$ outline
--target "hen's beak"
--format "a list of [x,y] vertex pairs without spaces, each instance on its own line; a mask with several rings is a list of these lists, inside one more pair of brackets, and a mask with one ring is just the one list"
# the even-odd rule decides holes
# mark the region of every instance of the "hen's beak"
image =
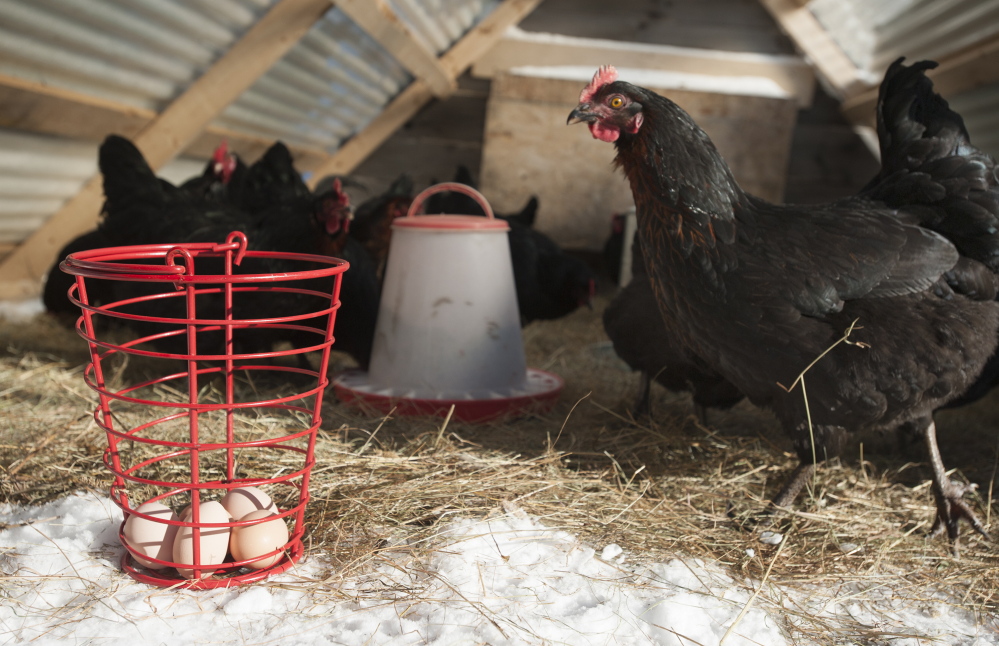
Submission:
[[569,114],[567,121],[567,125],[583,122],[591,123],[597,120],[599,116],[591,111],[591,104],[587,103],[581,103]]

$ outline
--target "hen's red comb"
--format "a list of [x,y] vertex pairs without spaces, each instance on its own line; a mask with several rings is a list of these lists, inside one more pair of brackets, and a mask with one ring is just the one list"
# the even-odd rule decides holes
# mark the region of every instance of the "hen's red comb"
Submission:
[[594,75],[590,83],[582,91],[580,95],[580,103],[589,102],[595,94],[602,86],[613,82],[617,80],[618,74],[615,68],[610,65],[605,65],[600,67]]
[[213,154],[213,161],[219,163],[223,162],[226,158],[228,154],[228,149],[227,142],[224,138],[215,150]]

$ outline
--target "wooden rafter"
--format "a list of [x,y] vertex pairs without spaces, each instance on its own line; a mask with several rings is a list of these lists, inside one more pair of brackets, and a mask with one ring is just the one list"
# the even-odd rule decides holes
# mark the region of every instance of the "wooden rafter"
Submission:
[[444,70],[436,56],[424,46],[386,3],[385,0],[338,0],[337,6],[342,11],[384,48],[404,67],[418,79],[422,80],[439,99],[451,94],[455,87],[455,79]]
[[787,34],[804,53],[833,92],[841,99],[848,98],[864,91],[867,86],[862,79],[859,70],[806,6],[798,0],[759,0]]
[[[280,0],[209,69],[134,137],[134,142],[155,170],[186,148],[218,114],[261,76],[293,46],[333,4],[328,0]],[[81,190],[0,264],[0,298],[12,299],[25,298],[38,293],[40,280],[65,242],[93,226],[98,217],[102,198],[102,182],[99,175],[90,179]]]
[[[157,117],[155,111],[36,82],[0,74],[0,128],[4,128],[65,137],[76,140],[101,142],[108,134],[119,134],[130,138],[136,136]],[[210,124],[182,152],[193,156],[207,159],[222,140],[226,140],[230,149],[245,159],[255,159],[273,143],[272,139]],[[297,162],[309,168],[323,161],[330,155],[322,149],[294,144],[288,145]]]
[[[322,177],[333,174],[342,175],[350,172],[355,168],[399,127],[415,115],[434,95],[426,81],[417,78],[402,92],[363,130],[351,138],[326,162],[315,168],[311,180],[313,185]],[[480,56],[494,45],[508,27],[516,24],[531,12],[542,0],[504,0],[498,7],[440,57],[439,63],[451,79],[455,79]]]
[[610,40],[562,36],[557,41],[542,35],[519,31],[507,33],[484,55],[478,58],[472,68],[472,75],[488,78],[493,78],[516,67],[534,65],[543,60],[545,66],[579,66],[596,68],[601,65],[611,63],[620,68],[652,69],[717,76],[752,76],[770,79],[796,100],[799,106],[810,106],[814,95],[815,76],[810,66],[798,56],[736,53],[662,45],[626,43]]

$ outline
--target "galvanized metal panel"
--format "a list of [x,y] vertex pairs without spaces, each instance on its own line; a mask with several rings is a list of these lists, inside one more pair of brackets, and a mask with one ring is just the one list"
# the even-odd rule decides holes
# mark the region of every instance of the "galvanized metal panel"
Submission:
[[[999,33],[999,0],[840,0],[811,0],[807,6],[816,16],[823,26],[872,84],[878,84],[890,62],[903,56],[910,62],[924,59],[937,60],[970,47]],[[993,155],[999,155],[999,84],[993,84],[947,98],[955,110],[962,115],[975,145]]]
[[[160,110],[178,95],[248,30],[277,0],[0,0],[0,73],[148,109]],[[343,141],[365,127],[413,79],[406,69],[335,6],[278,62],[214,121],[215,125],[258,136],[335,151]],[[0,243],[23,240],[96,172],[96,144],[0,130]],[[500,2],[496,0],[390,0],[389,4],[434,53],[444,51]],[[201,172],[203,161],[181,158],[160,171],[165,178],[178,182]]]

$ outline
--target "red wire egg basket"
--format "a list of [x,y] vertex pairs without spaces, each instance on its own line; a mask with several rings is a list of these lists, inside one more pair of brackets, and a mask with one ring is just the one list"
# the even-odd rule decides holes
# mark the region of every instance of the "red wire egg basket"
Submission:
[[[124,512],[154,523],[191,528],[194,561],[181,563],[149,556],[127,544],[124,521],[118,535],[126,549],[121,567],[136,580],[163,587],[214,588],[246,584],[289,569],[303,555],[304,518],[329,359],[342,275],[349,265],[341,259],[317,255],[247,250],[247,236],[235,231],[224,242],[116,247],[73,253],[62,262],[61,270],[77,277],[68,298],[82,309],[76,330],[88,342],[91,358],[83,377],[100,399],[93,416],[108,438],[103,460],[113,477],[109,496]],[[203,562],[202,536],[262,521],[201,522],[201,504],[241,487],[258,487],[284,503],[276,515],[293,525],[286,545],[246,561]],[[155,501],[175,508],[190,504],[189,521],[140,513],[135,508]],[[112,281],[116,289],[114,302],[90,304],[87,288],[98,289],[95,281]],[[150,362],[138,383],[119,385],[129,360]],[[281,557],[270,567],[250,570],[249,563],[272,555]],[[278,383],[280,395],[268,395],[260,384]],[[138,335],[125,341],[115,340],[124,329]],[[274,341],[292,338],[291,347],[275,348]],[[136,554],[159,569],[144,568],[136,560]],[[186,578],[168,568],[179,568],[191,575]],[[282,270],[251,274],[256,268]],[[277,314],[260,318],[260,310]],[[265,416],[270,424],[253,422]]]

